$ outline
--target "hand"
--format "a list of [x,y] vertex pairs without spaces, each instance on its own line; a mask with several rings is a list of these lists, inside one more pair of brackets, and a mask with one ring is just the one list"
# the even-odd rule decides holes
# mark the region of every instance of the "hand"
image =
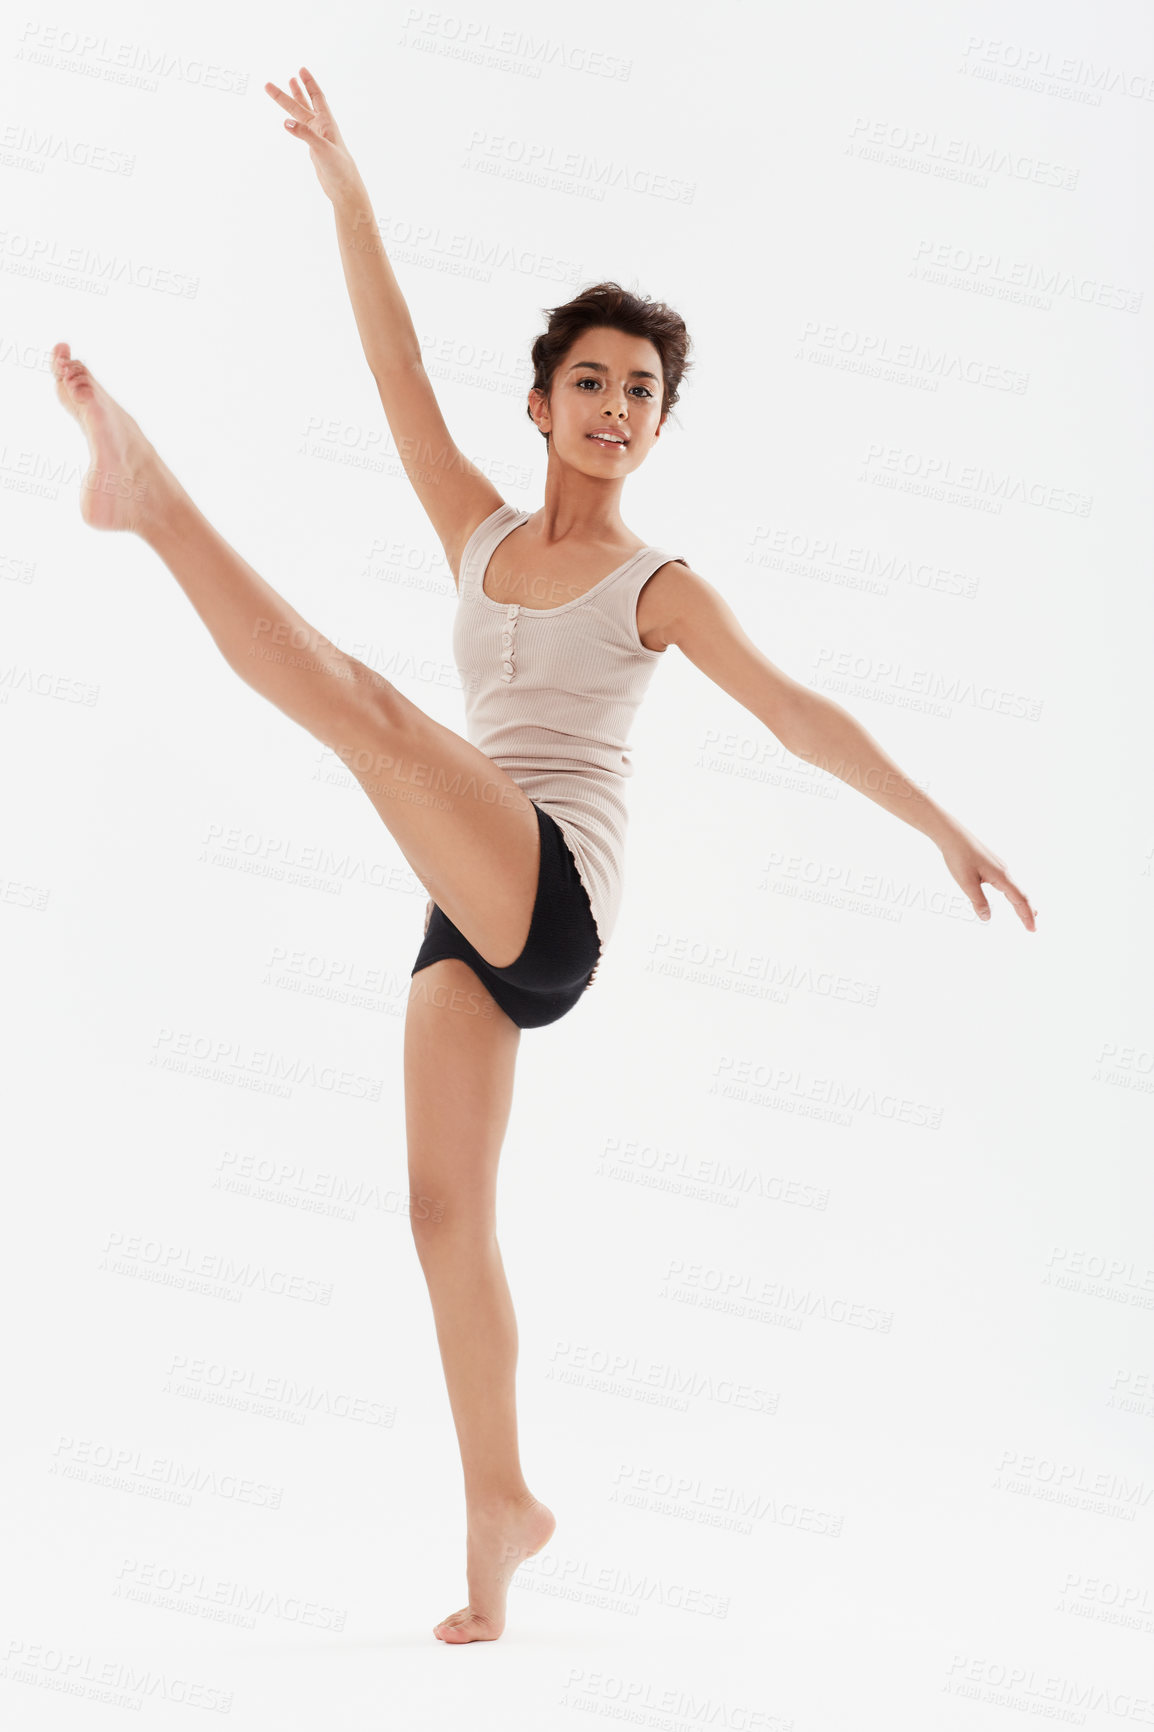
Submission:
[[1006,895],[1028,931],[1034,932],[1036,912],[1024,894],[1009,876],[1002,862],[961,826],[956,826],[953,835],[940,846],[947,868],[966,894],[980,919],[990,919],[989,905],[981,889],[982,882],[989,883]]
[[323,191],[334,203],[359,185],[360,177],[323,93],[309,71],[303,66],[300,70],[305,92],[295,78],[290,80],[292,95],[288,95],[271,82],[264,84],[265,91],[291,116],[284,124],[290,135],[308,143],[314,168]]

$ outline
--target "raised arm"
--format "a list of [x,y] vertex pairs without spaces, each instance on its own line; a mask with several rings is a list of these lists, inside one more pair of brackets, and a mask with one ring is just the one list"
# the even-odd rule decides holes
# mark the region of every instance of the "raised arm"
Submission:
[[307,143],[320,186],[332,203],[344,274],[364,353],[377,385],[384,411],[403,467],[442,544],[456,579],[463,548],[474,528],[504,502],[495,485],[461,453],[448,430],[423,363],[417,334],[379,233],[368,194],[322,91],[306,68],[301,68],[302,89],[294,77],[291,96],[269,82],[263,88],[287,112],[286,131]]
[[1035,909],[1009,876],[1002,861],[912,782],[857,720],[841,705],[795,680],[774,665],[749,638],[720,592],[687,566],[672,563],[662,567],[642,590],[637,623],[649,648],[675,645],[708,677],[762,721],[792,754],[838,777],[926,835],[939,847],[948,870],[966,894],[980,919],[989,919],[989,906],[980,886],[985,882],[1004,892],[1029,932],[1035,930]]

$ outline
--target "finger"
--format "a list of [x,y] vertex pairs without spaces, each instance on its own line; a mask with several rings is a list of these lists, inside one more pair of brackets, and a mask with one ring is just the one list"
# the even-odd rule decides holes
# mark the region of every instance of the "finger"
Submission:
[[282,91],[274,84],[267,81],[264,87],[269,95],[297,121],[306,122],[312,118],[311,113],[292,97]]
[[979,880],[968,892],[975,912],[980,920],[986,921],[990,920],[990,910],[988,902],[981,888],[981,881]]
[[1030,931],[1035,930],[1036,909],[1032,908],[1026,896],[1008,876],[1003,874],[998,878],[989,880],[1005,894],[1026,927]]
[[296,99],[283,91],[271,82],[266,82],[264,87],[267,93],[283,108],[291,115],[298,120],[309,118],[309,113]]
[[314,106],[318,111],[328,115],[329,111],[327,101],[315,79],[306,67],[301,67],[300,72],[302,81]]
[[314,112],[300,85],[294,76],[290,81],[291,90],[293,95],[298,102],[311,116]]

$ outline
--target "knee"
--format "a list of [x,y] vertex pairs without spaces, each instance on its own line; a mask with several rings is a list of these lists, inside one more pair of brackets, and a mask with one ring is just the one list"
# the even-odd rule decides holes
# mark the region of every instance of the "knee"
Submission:
[[364,722],[366,735],[381,743],[390,741],[395,737],[403,742],[412,736],[422,713],[394,684],[374,669],[350,656],[351,691],[354,702]]
[[339,757],[384,815],[396,801],[424,807],[438,805],[446,810],[449,804],[441,790],[444,773],[438,773],[429,760],[428,745],[402,707],[402,696],[391,689],[388,693],[376,696],[361,708],[355,731],[347,746],[336,749]]
[[413,708],[398,689],[374,670],[352,657],[345,657],[341,710],[344,736],[342,743],[333,748],[351,770],[361,779],[386,773],[399,755],[411,726],[408,712]]
[[491,1211],[478,1212],[437,1194],[434,1188],[410,1193],[410,1224],[415,1246],[422,1261],[449,1256],[457,1263],[480,1250],[487,1251],[495,1241],[495,1222]]
[[410,1226],[414,1242],[419,1253],[428,1245],[436,1242],[437,1235],[445,1223],[445,1208],[441,1199],[423,1190],[415,1190],[410,1193],[409,1204],[409,1214]]

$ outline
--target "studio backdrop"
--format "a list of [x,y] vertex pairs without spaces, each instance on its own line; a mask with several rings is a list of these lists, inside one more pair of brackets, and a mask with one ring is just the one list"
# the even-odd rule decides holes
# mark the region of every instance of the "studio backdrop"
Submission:
[[[597,1718],[653,1728],[944,1729],[1154,1724],[1154,1350],[1151,702],[1151,157],[1154,37],[1145,7],[675,4],[603,8],[72,4],[17,9],[3,26],[0,637],[6,1361],[2,1695],[19,1728],[185,1727],[581,1729]],[[659,665],[633,731],[623,912],[593,988],[564,1020],[523,1034],[499,1184],[499,1240],[520,1329],[517,1391],[525,1473],[558,1517],[556,1537],[513,1578],[505,1637],[452,1655],[428,1632],[465,1595],[460,1463],[410,1216],[402,1070],[404,1012],[428,895],[344,762],[237,678],[151,547],[81,520],[84,439],[58,403],[50,352],[62,340],[129,412],[218,531],[314,626],[446,726],[464,732],[452,571],[400,461],[348,305],[330,206],[266,90],[305,64],[324,87],[359,165],[453,440],[516,510],[541,507],[547,450],[526,412],[530,347],[551,308],[605,279],[675,307],[692,333],[694,364],[662,437],[622,500],[629,532],[688,560],[776,667],[846,707],[923,790],[997,852],[1039,910],[1031,933],[997,891],[982,923],[929,840],[841,778],[804,762],[674,648]]]

